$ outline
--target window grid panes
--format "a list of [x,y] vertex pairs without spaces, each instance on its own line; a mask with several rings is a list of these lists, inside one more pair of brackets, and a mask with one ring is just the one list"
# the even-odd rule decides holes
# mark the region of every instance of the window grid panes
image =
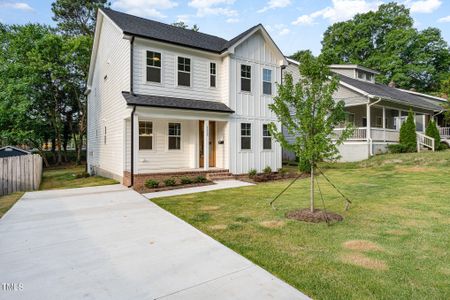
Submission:
[[263,94],[270,95],[272,94],[272,70],[267,69],[263,69]]
[[161,54],[156,52],[151,51],[147,51],[147,81],[160,83],[161,81]]
[[251,124],[249,123],[241,123],[241,149],[244,150],[250,150],[251,148]]
[[140,121],[139,124],[139,149],[142,150],[150,150],[152,149],[153,139],[153,123],[148,121]]
[[179,123],[169,123],[168,126],[168,146],[169,150],[180,150],[181,148],[181,124]]
[[210,63],[210,87],[216,87],[216,63]]
[[266,124],[263,124],[263,149],[266,150],[271,150],[272,148],[272,139],[271,134],[269,128],[270,127]]
[[250,92],[251,90],[251,66],[247,65],[241,65],[241,90],[244,91]]
[[190,58],[180,57],[178,57],[178,85],[181,86],[190,86],[190,78],[191,66],[191,62]]

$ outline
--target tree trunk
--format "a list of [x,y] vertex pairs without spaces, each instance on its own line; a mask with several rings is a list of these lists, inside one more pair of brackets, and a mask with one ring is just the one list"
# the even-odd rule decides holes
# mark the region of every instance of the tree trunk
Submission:
[[79,165],[81,164],[81,157],[83,142],[83,137],[81,134],[78,140],[77,153],[76,160],[76,164]]
[[314,210],[314,165],[315,164],[311,163],[311,169],[310,180],[311,178],[310,185],[310,209],[313,214]]

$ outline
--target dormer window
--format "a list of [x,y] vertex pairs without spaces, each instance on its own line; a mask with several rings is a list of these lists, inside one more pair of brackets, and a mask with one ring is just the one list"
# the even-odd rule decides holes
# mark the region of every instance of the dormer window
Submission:
[[375,76],[371,73],[359,70],[358,69],[357,74],[358,79],[372,82],[374,81],[374,77],[372,76]]
[[156,52],[152,51],[147,51],[147,81],[152,82],[161,83],[161,53]]

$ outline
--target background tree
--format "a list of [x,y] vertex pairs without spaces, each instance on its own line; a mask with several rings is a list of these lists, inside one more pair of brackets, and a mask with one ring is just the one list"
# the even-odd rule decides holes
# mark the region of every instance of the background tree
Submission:
[[416,152],[417,150],[417,138],[416,127],[414,119],[414,114],[412,110],[410,109],[406,120],[402,125],[400,129],[400,134],[399,141],[400,145],[402,145],[406,153],[407,152]]
[[450,51],[448,45],[442,37],[439,29],[429,28],[419,31],[413,27],[414,21],[410,15],[410,11],[405,6],[394,3],[387,3],[379,6],[377,11],[357,15],[351,20],[334,24],[326,30],[322,43],[322,54],[328,64],[350,63],[363,65],[380,71],[381,75],[377,76],[377,80],[385,84],[394,81],[398,87],[426,92],[436,92],[439,88],[440,81],[450,74]]
[[[299,69],[301,77],[300,81],[294,85],[291,74],[287,73],[282,85],[278,85],[278,95],[274,99],[274,103],[268,106],[276,115],[278,120],[291,136],[295,137],[294,143],[289,143],[281,130],[274,123],[270,123],[270,130],[275,139],[281,143],[282,147],[295,153],[299,157],[300,165],[308,165],[311,173],[311,185],[310,210],[314,213],[314,171],[317,163],[326,160],[336,160],[339,156],[337,146],[350,136],[352,131],[350,124],[345,128],[340,136],[336,137],[333,130],[345,121],[344,101],[335,102],[332,97],[338,86],[338,79],[331,76],[330,70],[322,60],[314,57],[310,54],[306,54],[301,57]],[[333,137],[338,139],[333,141]]]
[[[171,24],[173,26],[185,29],[188,29],[189,27],[189,25],[182,21],[177,21],[179,22],[175,22]],[[191,30],[197,32],[199,31],[199,26],[198,28],[197,24],[194,24],[191,28]]]
[[94,34],[97,9],[103,7],[109,7],[110,3],[106,0],[56,0],[52,5],[53,19],[57,24],[58,29],[68,35],[86,35],[93,36]]
[[444,114],[447,122],[450,123],[450,77],[449,75],[448,79],[442,81],[441,83],[440,96],[441,96],[447,99],[447,103],[444,104],[443,107],[445,110]]

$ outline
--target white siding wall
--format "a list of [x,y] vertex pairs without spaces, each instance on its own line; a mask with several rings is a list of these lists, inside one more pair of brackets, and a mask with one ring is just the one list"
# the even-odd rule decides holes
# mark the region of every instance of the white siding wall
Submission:
[[[229,125],[230,129],[230,172],[238,174],[245,173],[254,168],[261,172],[264,167],[270,166],[274,171],[281,167],[281,146],[277,143],[273,141],[272,150],[263,150],[262,143],[262,125],[272,122],[276,122],[276,116],[269,110],[268,105],[273,102],[272,96],[263,95],[262,90],[262,73],[263,68],[272,70],[272,78],[273,83],[272,91],[274,96],[276,92],[275,82],[281,82],[281,69],[279,65],[280,59],[265,41],[262,35],[258,33],[254,35],[237,47],[235,53],[230,60],[230,88],[229,105],[235,112]],[[240,143],[240,123],[252,123],[252,150],[241,150]],[[241,92],[241,81],[240,72],[241,64],[251,65],[251,92]]]
[[355,69],[347,69],[337,68],[333,68],[332,71],[343,75],[351,78],[355,78]]
[[[221,93],[223,85],[227,83],[222,80],[224,76],[222,62],[221,58],[217,55],[200,52],[150,41],[140,39],[136,39],[134,51],[134,92],[138,94],[157,95],[181,98],[224,102],[224,98]],[[146,51],[155,51],[161,53],[162,70],[161,71],[161,83],[146,82]],[[177,60],[178,56],[186,57],[191,59],[191,87],[178,86],[177,81]],[[209,73],[210,71],[210,62],[215,62],[217,69],[216,88],[210,87]]]
[[[129,41],[123,39],[121,31],[108,19],[104,18],[102,24],[101,33],[98,46],[98,51],[92,83],[92,90],[88,97],[88,163],[89,167],[95,167],[101,169],[104,175],[108,175],[119,179],[123,176],[124,162],[123,152],[124,146],[124,139],[123,135],[124,125],[123,118],[126,108],[126,104],[120,92],[129,90],[129,61],[130,57],[129,53],[130,49]],[[106,126],[106,144],[104,143],[105,131]]]

